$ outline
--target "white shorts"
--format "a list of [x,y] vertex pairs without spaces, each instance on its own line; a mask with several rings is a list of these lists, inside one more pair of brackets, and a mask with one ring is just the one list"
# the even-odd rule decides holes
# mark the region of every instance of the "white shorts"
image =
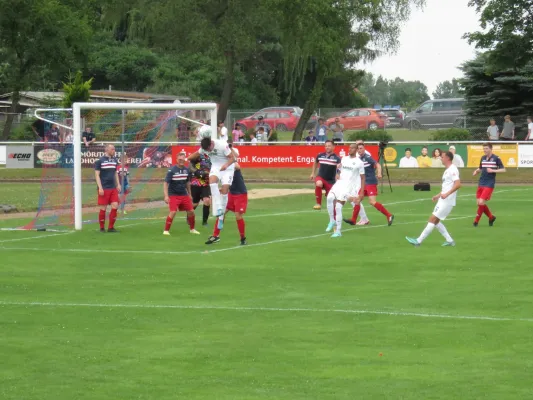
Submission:
[[330,193],[334,196],[336,200],[344,202],[348,200],[349,197],[354,197],[358,195],[360,191],[360,187],[349,186],[344,183],[339,181],[340,182],[335,183],[331,189],[329,193]]
[[233,181],[233,177],[235,169],[234,165],[232,164],[229,168],[224,171],[220,170],[221,166],[216,165],[212,165],[210,172],[210,176],[216,176],[221,184],[222,185],[231,185]]
[[454,207],[455,206],[451,203],[444,201],[440,198],[434,209],[432,214],[440,220],[445,220],[451,212]]

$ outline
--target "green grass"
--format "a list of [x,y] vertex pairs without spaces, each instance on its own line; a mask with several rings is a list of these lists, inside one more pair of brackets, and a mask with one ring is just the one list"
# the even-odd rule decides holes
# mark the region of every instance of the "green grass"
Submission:
[[[1,280],[0,309],[0,347],[2,351],[0,399],[35,399],[232,399],[532,399],[531,373],[533,350],[530,344],[533,327],[531,255],[531,226],[525,216],[530,215],[532,188],[497,188],[490,205],[499,220],[490,228],[485,217],[477,229],[470,224],[475,211],[474,188],[462,188],[457,206],[445,224],[457,243],[456,248],[441,248],[442,238],[436,230],[420,248],[411,248],[403,236],[420,234],[433,207],[428,193],[417,193],[404,186],[379,197],[397,217],[394,225],[388,228],[382,215],[367,207],[373,225],[345,230],[342,239],[331,239],[323,233],[328,220],[325,211],[312,212],[313,195],[298,195],[251,201],[246,219],[249,246],[238,247],[238,235],[232,216],[227,220],[221,243],[210,247],[203,244],[211,230],[200,225],[201,237],[189,235],[182,216],[175,221],[171,237],[162,237],[163,220],[119,221],[120,234],[101,234],[90,224],[82,232],[54,236],[46,232],[0,232]],[[11,226],[13,221],[0,221],[0,226]]]

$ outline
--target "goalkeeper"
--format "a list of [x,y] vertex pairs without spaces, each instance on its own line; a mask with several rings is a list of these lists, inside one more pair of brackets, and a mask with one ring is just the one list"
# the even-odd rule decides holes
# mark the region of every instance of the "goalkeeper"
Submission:
[[200,154],[195,160],[191,160],[189,168],[192,176],[191,183],[191,192],[194,210],[196,209],[202,200],[203,205],[202,224],[205,226],[208,220],[210,211],[211,197],[209,182],[209,175],[211,167],[211,160],[207,154]]

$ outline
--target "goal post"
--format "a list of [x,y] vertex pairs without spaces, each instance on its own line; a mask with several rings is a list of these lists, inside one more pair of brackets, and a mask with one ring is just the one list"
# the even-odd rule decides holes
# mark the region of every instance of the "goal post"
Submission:
[[217,103],[110,103],[74,103],[72,108],[73,116],[73,168],[74,204],[74,226],[75,230],[81,230],[83,225],[83,219],[82,180],[82,136],[81,132],[82,128],[82,112],[85,110],[122,110],[167,111],[192,110],[205,111],[209,112],[211,123],[211,134],[214,139],[217,137]]

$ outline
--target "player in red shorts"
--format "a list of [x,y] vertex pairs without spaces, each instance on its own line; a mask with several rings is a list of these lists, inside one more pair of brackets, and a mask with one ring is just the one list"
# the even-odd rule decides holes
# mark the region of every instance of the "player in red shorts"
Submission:
[[473,176],[476,176],[480,171],[481,174],[477,191],[476,196],[478,208],[476,216],[472,226],[477,227],[480,220],[484,213],[489,219],[489,226],[493,226],[496,218],[491,212],[486,204],[490,199],[494,189],[496,181],[496,174],[507,172],[500,158],[496,155],[492,153],[492,143],[485,143],[483,146],[484,156],[482,156],[480,163],[479,168],[474,171]]
[[164,191],[164,199],[169,207],[169,214],[166,220],[164,235],[170,235],[169,231],[177,211],[187,211],[187,219],[190,229],[190,233],[195,234],[200,234],[195,228],[195,215],[191,196],[190,173],[189,169],[185,165],[186,153],[183,151],[178,154],[177,160],[177,164],[168,170],[163,187]]
[[121,189],[120,183],[117,171],[118,161],[115,155],[115,147],[112,145],[107,145],[105,149],[105,155],[96,161],[95,166],[95,177],[97,185],[98,199],[98,204],[100,208],[99,216],[100,232],[105,232],[105,223],[107,206],[111,204],[111,210],[109,216],[108,232],[113,233],[118,232],[114,227],[117,216],[117,212],[119,200],[119,193]]
[[[240,245],[246,245],[247,243],[245,233],[245,222],[243,218],[244,214],[246,213],[248,201],[247,190],[242,173],[241,169],[238,163],[235,163],[235,169],[232,183],[229,190],[228,203],[226,207],[225,214],[226,214],[230,211],[235,214],[237,224],[240,236]],[[218,227],[218,217],[213,234],[206,242],[207,246],[220,241],[220,233],[221,231]],[[237,158],[239,154],[237,149],[233,148],[232,150]]]
[[[384,215],[386,216],[388,225],[391,226],[394,220],[394,217],[381,203],[377,202],[378,188],[378,178],[381,178],[381,165],[375,161],[368,152],[366,152],[364,144],[360,143],[357,149],[358,155],[364,165],[365,171],[365,183],[364,196],[369,198],[369,203]],[[344,219],[344,222],[355,226],[360,206],[355,205],[352,219]]]
[[[337,167],[340,163],[341,159],[338,155],[334,153],[334,143],[330,140],[325,141],[325,152],[318,154],[312,168],[312,173],[310,177],[315,183],[315,192],[316,204],[313,208],[320,211],[322,202],[322,190],[325,190],[326,197],[334,184],[335,184],[337,172]],[[317,166],[319,166],[318,173],[315,178]]]

